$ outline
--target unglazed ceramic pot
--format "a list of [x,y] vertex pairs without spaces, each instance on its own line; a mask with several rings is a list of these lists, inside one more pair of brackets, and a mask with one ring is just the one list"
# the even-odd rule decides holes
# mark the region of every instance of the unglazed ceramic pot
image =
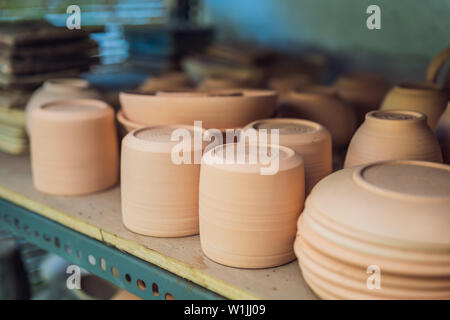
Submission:
[[401,84],[392,88],[385,97],[380,108],[383,110],[401,110],[416,111],[424,113],[428,118],[428,125],[434,130],[441,115],[444,111],[448,101],[448,96],[438,85],[429,83],[414,83],[410,82]]
[[353,108],[339,98],[338,97],[334,88],[321,86],[309,86],[300,91],[292,91],[280,105],[277,113],[277,117],[292,118],[300,118],[310,120],[319,123],[327,128],[331,132],[333,143],[333,147],[339,148],[344,146],[350,141],[351,137],[356,129],[357,123],[356,115]]
[[276,129],[279,135],[279,144],[292,149],[302,156],[304,161],[305,173],[306,194],[308,194],[317,182],[332,172],[332,144],[330,132],[321,125],[312,121],[296,119],[286,119],[281,118],[277,119],[266,119],[253,122],[246,126],[241,133],[240,140],[247,139],[246,143],[252,140],[258,139],[246,129],[254,129],[256,133],[265,133],[260,130],[266,130],[267,136],[267,143],[273,144],[275,142],[271,140],[271,130]]
[[442,153],[443,155],[443,159],[446,164],[450,164],[450,102],[447,106],[446,110],[441,117],[439,121],[435,132],[438,140],[441,146]]
[[[385,161],[341,170],[330,175],[317,184],[306,201],[306,206],[298,223],[298,233],[294,248],[306,281],[320,297],[328,299],[450,299],[450,237],[447,231],[450,221],[448,211],[450,200],[450,167],[442,164],[418,161]],[[368,284],[373,270],[381,270],[381,287],[377,289],[370,288]]]
[[41,192],[60,195],[73,195],[84,194],[99,191],[115,185],[118,181],[118,144],[113,109],[103,101],[87,99],[74,99],[58,101],[42,105],[32,111],[31,120],[31,158],[34,186]]
[[[295,237],[296,221],[303,207],[304,197],[304,170],[303,161],[299,155],[291,149],[284,147],[272,146],[274,159],[278,159],[278,170],[272,174],[261,174],[261,168],[268,166],[258,157],[256,162],[250,162],[253,156],[257,156],[262,151],[261,146],[240,144],[245,147],[242,151],[238,150],[238,144],[225,144],[212,149],[204,154],[201,165],[199,200],[200,236],[202,249],[206,256],[217,262],[228,266],[244,268],[262,268],[280,265],[294,260],[292,245]],[[237,155],[244,156],[246,160],[239,163],[235,161],[225,161],[226,158],[236,160]]]
[[[177,237],[197,234],[199,229],[198,222],[198,190],[202,152],[202,130],[189,126],[176,125],[178,126],[167,126],[147,127],[130,132],[122,141],[121,178],[122,216],[124,225],[133,232],[146,235],[160,237]],[[178,128],[184,139],[179,141],[171,139],[172,134],[176,134]],[[176,155],[181,155],[181,159],[185,159],[184,163],[179,163],[171,157],[176,150]],[[181,142],[187,142],[186,149],[177,149]],[[194,139],[200,142],[199,147],[194,144]]]
[[124,92],[120,93],[120,99],[123,110],[128,119],[134,121],[151,125],[163,125],[180,124],[193,125],[195,120],[203,120],[202,126],[207,129],[212,128],[230,128],[241,127],[257,119],[270,117],[274,114],[277,96],[273,91],[257,90],[222,90],[215,92],[208,93],[196,92],[190,93],[166,92],[160,92],[157,94],[143,94]]
[[379,75],[367,73],[356,73],[354,74],[344,75],[339,78],[335,85],[338,96],[345,101],[350,103],[354,106],[360,121],[363,121],[366,113],[379,108],[382,101],[390,86],[387,80]]
[[419,160],[437,162],[442,162],[442,154],[437,140],[432,131],[427,124],[425,115],[419,112],[407,111],[384,111],[378,110],[367,113],[365,121],[355,133],[349,145],[345,161],[344,167],[354,166],[384,160]]
[[32,110],[46,103],[59,100],[74,99],[102,99],[101,95],[97,90],[90,86],[86,80],[78,78],[57,78],[47,80],[42,86],[33,93],[28,102],[26,108],[26,128],[28,133],[30,133],[30,119]]

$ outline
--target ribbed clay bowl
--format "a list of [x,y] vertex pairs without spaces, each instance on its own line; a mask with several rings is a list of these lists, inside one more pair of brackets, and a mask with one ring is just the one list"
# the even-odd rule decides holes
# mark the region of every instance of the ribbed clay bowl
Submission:
[[207,129],[212,128],[230,128],[241,127],[257,119],[271,117],[275,111],[277,96],[275,92],[266,90],[219,90],[211,92],[157,92],[149,94],[145,94],[133,92],[121,92],[119,96],[122,108],[126,116],[129,120],[151,125],[161,125],[180,124],[193,125],[195,120],[203,120],[202,126]]
[[309,197],[306,204],[306,210],[311,206],[333,223],[355,231],[358,234],[364,234],[364,240],[391,247],[418,251],[435,252],[450,252],[450,216],[449,212],[450,202],[450,167],[442,164],[418,161],[387,161],[341,170],[330,175],[318,183]]

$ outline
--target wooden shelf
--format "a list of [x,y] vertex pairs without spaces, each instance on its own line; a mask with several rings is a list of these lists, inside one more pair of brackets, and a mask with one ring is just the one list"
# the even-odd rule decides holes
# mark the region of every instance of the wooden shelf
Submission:
[[143,236],[130,232],[123,226],[121,218],[120,188],[116,187],[107,191],[84,196],[67,197],[46,195],[35,190],[32,183],[30,160],[28,156],[12,156],[0,152],[0,197],[8,201],[81,233],[155,265],[180,277],[191,281],[222,296],[232,299],[318,299],[304,281],[296,261],[280,267],[266,269],[250,270],[227,267],[213,262],[203,255],[200,245],[199,236],[167,239]]

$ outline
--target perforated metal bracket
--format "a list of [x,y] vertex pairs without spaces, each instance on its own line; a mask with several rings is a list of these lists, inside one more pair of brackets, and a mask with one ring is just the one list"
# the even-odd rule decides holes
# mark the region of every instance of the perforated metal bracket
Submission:
[[157,266],[142,260],[64,226],[60,224],[0,198],[0,223],[4,223],[12,232],[45,249],[58,255],[100,277],[144,299],[157,299],[161,300],[184,299],[194,300],[205,299],[224,299],[223,297],[190,281],[180,277]]

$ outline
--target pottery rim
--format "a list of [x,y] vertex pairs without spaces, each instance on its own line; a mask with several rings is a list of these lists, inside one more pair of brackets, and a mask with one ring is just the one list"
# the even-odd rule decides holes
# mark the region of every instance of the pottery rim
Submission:
[[[402,110],[374,110],[366,113],[365,118],[367,120],[380,122],[392,124],[397,126],[398,125],[417,123],[426,123],[428,117],[424,113],[416,111]],[[389,119],[376,117],[377,114],[389,114],[402,115],[411,116],[411,118],[405,119]]]
[[380,166],[388,164],[403,164],[412,165],[423,166],[441,169],[450,172],[450,166],[441,163],[437,163],[425,161],[407,160],[389,160],[368,164],[357,168],[352,172],[352,177],[356,184],[372,192],[374,192],[383,196],[387,196],[393,198],[398,198],[404,200],[416,202],[420,201],[435,202],[450,202],[450,197],[442,196],[433,196],[413,195],[398,191],[388,190],[381,187],[375,185],[364,179],[364,171],[376,166]]
[[[46,116],[54,119],[71,121],[81,119],[90,119],[103,116],[105,112],[112,111],[112,107],[105,102],[101,100],[95,99],[68,99],[64,100],[58,100],[46,103],[41,105],[33,110],[32,113],[40,112],[44,112]],[[73,106],[83,106],[92,107],[88,110],[81,110],[75,113],[71,113],[69,117],[67,112],[57,112],[48,109],[53,106],[60,106],[64,107]]]
[[[165,92],[170,93],[170,92],[174,93],[173,95],[169,94],[165,95],[157,95],[157,91],[153,92],[141,92],[130,90],[132,91],[124,91],[120,92],[120,95],[130,95],[145,96],[148,98],[175,99],[209,99],[213,98],[230,99],[250,99],[255,97],[268,96],[277,96],[277,94],[274,90],[254,89],[247,89],[236,88],[234,89],[219,89],[211,90],[206,92],[200,91],[190,91],[182,92],[178,91],[162,90]],[[236,93],[236,91],[243,94],[238,96],[228,95],[224,94],[231,93]],[[186,93],[179,95],[176,93]]]
[[[312,131],[306,133],[313,133],[326,128],[320,124],[316,122],[304,119],[290,118],[271,118],[269,119],[263,119],[254,121],[247,125],[244,129],[247,128],[251,128],[256,130],[260,130],[258,126],[259,125],[267,123],[268,124],[272,124],[270,123],[277,124],[277,123],[284,124],[294,124],[304,125],[309,127],[313,129]],[[301,134],[305,134],[303,133],[298,133]]]
[[48,80],[44,82],[44,87],[51,90],[54,89],[71,91],[76,90],[80,90],[89,89],[91,88],[89,83],[87,80],[80,78],[54,78],[52,79],[48,79]]
[[393,87],[393,90],[396,91],[400,92],[404,94],[412,94],[419,95],[430,94],[441,93],[442,86],[441,86],[437,84],[424,82],[403,82]]

